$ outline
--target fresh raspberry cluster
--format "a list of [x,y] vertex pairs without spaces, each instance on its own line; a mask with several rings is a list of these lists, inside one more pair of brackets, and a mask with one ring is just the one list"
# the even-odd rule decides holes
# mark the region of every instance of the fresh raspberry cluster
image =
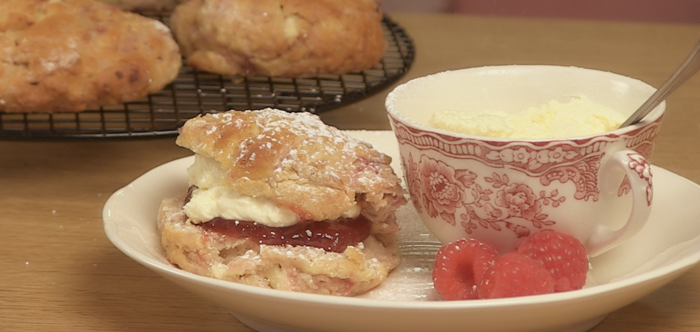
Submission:
[[474,239],[462,239],[444,246],[438,251],[433,272],[434,288],[446,300],[487,299],[543,294],[581,289],[585,283],[589,265],[586,250],[582,243],[571,236],[550,229],[537,232],[526,239],[514,251],[500,256],[493,246]]

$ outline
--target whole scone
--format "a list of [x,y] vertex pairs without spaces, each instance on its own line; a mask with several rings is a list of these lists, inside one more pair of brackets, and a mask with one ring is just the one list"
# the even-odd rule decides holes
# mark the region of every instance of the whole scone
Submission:
[[254,75],[284,77],[307,77],[325,74],[343,74],[371,68],[379,63],[383,56],[386,47],[381,22],[383,16],[377,0],[190,0],[176,7],[169,22],[189,66],[205,71],[227,75]]
[[188,169],[190,187],[188,191],[162,201],[158,215],[158,227],[168,260],[184,270],[201,275],[261,287],[309,293],[351,296],[365,292],[381,283],[400,260],[396,236],[398,229],[395,212],[398,207],[406,203],[405,192],[390,165],[391,158],[377,151],[369,145],[323,123],[314,115],[307,113],[294,114],[272,109],[258,111],[230,112],[201,116],[190,120],[184,125],[176,143],[195,152],[194,162]]
[[134,101],[161,90],[177,76],[182,62],[178,47],[167,26],[156,20],[148,18],[93,0],[2,0],[0,4],[0,112],[78,112],[90,108]]

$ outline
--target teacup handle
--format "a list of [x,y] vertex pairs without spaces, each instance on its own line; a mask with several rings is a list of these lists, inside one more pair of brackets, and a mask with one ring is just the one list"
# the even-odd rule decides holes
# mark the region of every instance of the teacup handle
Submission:
[[[651,164],[645,158],[635,151],[626,149],[612,153],[604,163],[600,171],[601,181],[601,186],[614,186],[619,187],[619,181],[616,185],[611,178],[617,168],[623,170],[630,183],[633,203],[631,212],[628,220],[621,228],[614,230],[607,226],[599,225],[586,241],[586,246],[590,256],[595,256],[607,251],[629,239],[640,231],[648,219],[651,211],[653,193]],[[600,188],[601,191],[609,188]]]

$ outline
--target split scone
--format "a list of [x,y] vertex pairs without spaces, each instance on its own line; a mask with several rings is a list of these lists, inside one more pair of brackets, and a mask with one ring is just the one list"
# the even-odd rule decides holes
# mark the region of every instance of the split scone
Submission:
[[378,285],[400,261],[395,235],[398,229],[394,211],[406,202],[404,189],[390,165],[391,158],[377,151],[369,145],[321,122],[317,116],[307,113],[288,113],[280,110],[267,109],[258,111],[233,111],[196,117],[186,122],[176,140],[177,144],[195,152],[194,164],[188,168],[190,190],[177,197],[163,199],[157,221],[168,260],[186,271],[205,276],[269,288],[311,293],[351,296],[362,293]]
[[200,70],[227,75],[251,75],[286,77],[307,77],[325,74],[344,74],[374,67],[382,59],[386,46],[381,23],[383,15],[377,0],[190,0],[176,7],[169,23],[189,65]]
[[93,0],[2,0],[0,4],[0,112],[78,112],[86,109],[138,100],[146,95],[160,91],[177,76],[182,63],[179,48],[166,25],[156,20],[148,18]]

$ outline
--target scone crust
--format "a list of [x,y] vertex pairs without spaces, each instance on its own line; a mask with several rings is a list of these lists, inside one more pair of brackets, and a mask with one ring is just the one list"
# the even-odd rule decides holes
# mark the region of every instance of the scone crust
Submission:
[[136,100],[161,90],[176,77],[182,63],[179,48],[167,27],[160,22],[93,0],[6,0],[0,2],[0,112],[77,112],[101,106],[113,105]]
[[391,166],[391,158],[379,152],[369,144],[353,138],[333,127],[327,126],[315,115],[304,113],[295,114],[273,109],[254,111],[232,111],[201,116],[190,120],[182,127],[176,143],[197,153],[218,161],[226,171],[225,184],[241,194],[272,199],[279,205],[290,209],[306,220],[320,221],[337,219],[355,204],[360,201],[363,214],[374,223],[385,223],[398,206],[405,203],[405,192]]
[[363,293],[375,287],[384,280],[392,269],[398,265],[400,257],[394,233],[388,234],[373,234],[358,246],[348,247],[343,253],[327,252],[321,249],[304,246],[283,246],[259,245],[247,239],[236,239],[205,230],[189,222],[182,208],[185,197],[163,199],[158,216],[158,227],[161,232],[161,241],[169,261],[186,271],[204,276],[267,288],[300,292],[344,296],[351,296]]
[[377,0],[191,0],[176,7],[170,21],[170,25],[190,66],[202,70],[225,75],[254,75],[288,77],[306,77],[327,74],[343,74],[371,68],[380,62],[386,48],[381,22],[383,15]]
[[152,10],[165,12],[168,11],[173,11],[174,7],[185,0],[98,0],[100,1],[126,10],[139,12],[140,11],[145,11]]

